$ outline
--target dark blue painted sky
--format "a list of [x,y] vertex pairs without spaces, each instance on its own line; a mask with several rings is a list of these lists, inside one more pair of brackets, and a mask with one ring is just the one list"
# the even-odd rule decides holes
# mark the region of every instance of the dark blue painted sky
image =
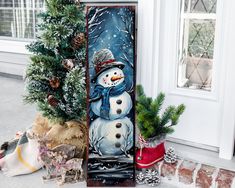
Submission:
[[[124,73],[126,78],[126,82],[129,89],[132,85],[133,75],[134,51],[134,11],[127,7],[90,7],[88,11],[88,22],[92,20],[94,21],[88,25],[89,29],[88,27],[88,49],[89,67],[90,67],[89,71],[91,79],[94,75],[94,69],[92,59],[94,53],[104,48],[107,48],[111,50],[113,54],[115,59],[124,63],[125,64]],[[92,19],[94,15],[96,15],[95,20]],[[96,13],[97,9],[102,11]],[[91,90],[92,93],[92,87]]]

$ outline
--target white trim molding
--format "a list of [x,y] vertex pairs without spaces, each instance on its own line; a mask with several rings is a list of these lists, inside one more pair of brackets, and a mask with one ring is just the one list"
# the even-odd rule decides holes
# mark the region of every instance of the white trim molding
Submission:
[[222,56],[221,62],[226,62],[224,69],[225,69],[225,78],[223,81],[223,88],[224,94],[222,99],[223,103],[221,107],[221,111],[222,117],[221,122],[222,126],[221,127],[220,148],[219,157],[226,159],[232,159],[234,153],[235,131],[235,83],[234,85],[235,76],[234,72],[235,68],[234,58],[235,30],[235,24],[234,20],[235,14],[234,10],[235,8],[235,1],[231,0],[226,1],[220,0],[220,4],[223,4],[224,9],[223,20],[224,25],[223,26],[223,42],[221,50]]
[[24,75],[27,64],[29,61],[29,55],[23,54],[17,53],[19,54],[14,53],[4,52],[0,52],[0,58],[1,56],[0,63],[0,73],[12,74],[13,75],[23,76]]
[[30,43],[31,42],[26,41],[22,41],[6,40],[0,40],[0,52],[16,53],[21,54],[30,54],[28,50],[24,47]]
[[201,14],[196,13],[192,13],[188,14],[186,13],[181,16],[185,19],[216,19],[216,14],[205,14],[199,13]]
[[137,83],[142,84],[144,88],[147,95],[151,96],[156,95],[157,91],[152,89],[157,87],[158,82],[155,81],[158,79],[158,64],[155,60],[159,57],[158,51],[159,43],[159,32],[158,32],[160,25],[160,0],[138,0],[138,34],[137,55],[138,53],[137,62]]
[[29,62],[29,54],[30,54],[28,50],[26,50],[25,45],[29,44],[29,42],[21,41],[1,40],[0,41],[0,58],[1,56],[0,63],[0,73],[4,73],[14,75],[22,76],[25,74],[25,70],[28,62]]

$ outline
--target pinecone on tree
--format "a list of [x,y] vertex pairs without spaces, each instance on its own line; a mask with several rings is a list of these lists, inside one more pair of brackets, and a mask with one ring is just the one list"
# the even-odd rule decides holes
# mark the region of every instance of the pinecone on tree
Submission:
[[48,102],[50,106],[54,107],[58,105],[59,101],[52,95],[48,95],[47,99],[47,103]]
[[165,155],[164,156],[164,161],[167,163],[173,164],[177,162],[177,154],[176,156],[174,148],[170,147],[167,151]]
[[73,59],[63,59],[62,61],[62,65],[68,70],[72,70],[73,69],[75,65],[74,64],[75,60]]
[[143,172],[140,172],[140,173],[136,175],[136,183],[140,185],[145,184],[145,176]]
[[49,80],[50,86],[54,89],[56,89],[60,86],[60,82],[59,78],[55,77],[54,77]]
[[84,33],[80,33],[72,39],[71,44],[74,50],[75,48],[75,50],[81,47],[85,42],[85,34]]

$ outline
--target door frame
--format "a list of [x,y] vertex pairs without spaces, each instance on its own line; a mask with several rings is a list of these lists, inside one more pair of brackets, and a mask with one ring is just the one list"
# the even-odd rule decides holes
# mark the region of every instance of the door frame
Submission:
[[[219,140],[219,158],[230,159],[233,157],[235,136],[235,97],[235,83],[234,85],[235,75],[232,70],[235,70],[234,55],[233,47],[235,43],[235,24],[234,20],[235,16],[235,2],[232,0],[222,1],[224,0],[217,0],[219,11],[217,12],[218,24],[219,29],[216,32],[217,37],[216,46],[221,47],[214,50],[218,52],[215,55],[218,62],[226,62],[225,66],[219,63],[216,64],[219,66],[219,71],[214,74],[221,74],[220,78],[215,81],[219,83],[220,89],[216,90],[212,94],[207,96],[206,100],[220,100],[221,107],[220,110],[221,114],[220,121],[221,126],[220,130],[221,134]],[[162,25],[170,23],[164,23],[166,16],[171,16],[170,12],[175,12],[178,7],[174,5],[180,2],[180,0],[169,0],[166,2],[166,0],[138,0],[138,36],[137,55],[138,53],[137,62],[137,83],[142,84],[143,85],[148,96],[156,96],[159,91],[159,78],[162,73],[158,72],[161,61],[161,45],[170,41],[163,41],[162,36],[163,32],[172,32],[170,28],[166,31],[162,31]],[[192,92],[188,94],[190,97],[200,97],[200,92],[196,92],[196,95],[192,95]],[[174,57],[176,49],[168,51],[172,52]],[[171,73],[168,78],[171,79],[172,75]],[[174,92],[178,92],[175,89]],[[169,85],[168,87],[172,89]],[[167,4],[163,4],[169,2]]]

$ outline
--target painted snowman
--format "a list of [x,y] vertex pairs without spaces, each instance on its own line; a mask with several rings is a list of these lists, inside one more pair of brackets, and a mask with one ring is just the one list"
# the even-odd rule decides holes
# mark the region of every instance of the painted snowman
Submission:
[[124,66],[125,66],[122,62],[118,62],[115,60],[111,51],[107,49],[102,49],[94,54],[93,59],[96,74],[92,81],[95,85],[94,91],[90,97],[90,105],[92,112],[98,116],[98,118],[91,122],[89,133],[90,142],[93,147],[100,155],[117,155],[126,154],[126,152],[132,148],[133,144],[133,124],[127,116],[132,108],[132,101],[131,97],[126,90],[125,76],[123,70]]

